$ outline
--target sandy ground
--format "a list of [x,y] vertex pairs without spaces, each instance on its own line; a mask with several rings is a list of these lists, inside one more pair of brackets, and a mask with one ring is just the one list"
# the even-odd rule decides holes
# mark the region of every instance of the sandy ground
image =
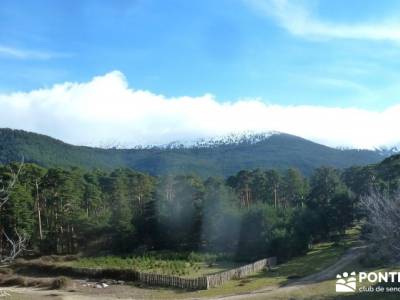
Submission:
[[[119,299],[123,300],[134,299],[152,299],[152,289],[133,286],[119,285],[113,285],[103,289],[99,289],[91,287],[83,287],[83,281],[75,281],[75,286],[68,291],[57,291],[45,289],[12,287],[0,289],[11,295],[2,297],[0,292],[0,299],[23,300],[37,300],[41,299],[58,300],[112,300]],[[245,294],[225,296],[220,296],[208,299],[220,300],[269,299],[273,299],[276,297],[286,297],[290,300],[290,294],[296,291],[298,292],[304,289],[309,289],[320,282],[334,279],[339,272],[347,265],[353,262],[359,258],[365,250],[365,246],[359,246],[350,249],[334,264],[322,271],[305,277],[281,287],[275,286],[270,286]]]

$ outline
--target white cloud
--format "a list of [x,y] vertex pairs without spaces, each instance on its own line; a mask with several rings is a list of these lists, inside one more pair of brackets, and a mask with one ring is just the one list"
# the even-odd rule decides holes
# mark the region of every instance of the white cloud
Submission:
[[0,57],[4,57],[18,59],[27,59],[42,60],[46,60],[59,57],[67,57],[71,55],[64,53],[58,53],[46,51],[31,50],[23,49],[1,45],[0,46]]
[[354,108],[333,108],[314,106],[291,106],[269,105],[258,99],[250,99],[219,103],[211,94],[195,97],[181,97],[169,98],[146,91],[130,89],[123,74],[117,70],[102,76],[96,77],[86,83],[66,83],[55,85],[48,89],[41,89],[28,92],[19,92],[8,94],[0,94],[0,127],[8,127],[22,129],[47,134],[73,144],[92,145],[117,142],[129,146],[141,144],[161,144],[173,141],[215,136],[246,131],[265,131],[274,130],[297,135],[332,146],[345,146],[361,148],[372,148],[376,146],[397,144],[400,140],[398,129],[400,125],[400,105],[393,106],[381,112],[377,112]]
[[326,21],[319,18],[313,14],[312,10],[305,5],[299,5],[300,1],[282,0],[243,0],[259,11],[275,19],[279,25],[294,35],[299,36],[315,38],[334,38],[351,39],[374,40],[382,41],[384,40],[396,42],[400,42],[400,22],[395,19],[390,19],[377,23],[344,24]]

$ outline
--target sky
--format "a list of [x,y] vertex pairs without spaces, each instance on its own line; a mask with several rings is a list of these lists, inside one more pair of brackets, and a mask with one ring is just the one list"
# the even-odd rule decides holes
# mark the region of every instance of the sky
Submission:
[[86,0],[55,1],[49,0],[21,1],[2,0],[0,6],[0,127],[8,127],[46,134],[73,144],[90,145],[122,144],[128,146],[166,143],[178,140],[204,138],[245,131],[279,131],[294,134],[334,147],[374,148],[384,146],[389,147],[400,144],[400,136],[396,131],[400,123],[400,2],[396,0],[297,0],[206,0],[198,1],[176,0],[124,0],[108,1]]

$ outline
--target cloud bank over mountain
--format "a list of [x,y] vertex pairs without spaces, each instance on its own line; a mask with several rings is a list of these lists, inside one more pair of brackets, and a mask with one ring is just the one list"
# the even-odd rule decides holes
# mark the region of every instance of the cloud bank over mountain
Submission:
[[28,92],[19,92],[0,94],[0,127],[7,127],[43,133],[70,143],[80,145],[102,145],[117,144],[126,146],[163,144],[178,140],[191,140],[247,131],[259,132],[270,131],[278,131],[296,135],[331,146],[366,148],[397,145],[400,140],[397,130],[400,124],[400,105],[396,105],[381,111],[372,111],[356,108],[342,108],[315,106],[287,106],[268,104],[259,99],[241,99],[229,102],[218,101],[215,96],[208,94],[196,97],[181,96],[177,97],[168,97],[143,90],[137,90],[130,88],[124,75],[118,71],[113,71],[102,76],[98,76],[87,82],[80,83],[68,82]]

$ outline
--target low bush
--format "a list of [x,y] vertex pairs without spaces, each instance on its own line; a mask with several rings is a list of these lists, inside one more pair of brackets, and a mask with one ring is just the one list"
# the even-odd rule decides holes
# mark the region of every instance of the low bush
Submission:
[[383,266],[388,264],[387,253],[386,255],[378,252],[374,247],[369,248],[366,253],[359,259],[359,263],[364,267],[369,268]]
[[73,286],[73,282],[70,278],[63,276],[56,278],[51,282],[51,288],[54,289],[64,289],[69,288]]
[[26,260],[22,258],[17,258],[16,260],[15,258],[14,264],[18,264],[16,265],[21,264],[27,263],[26,262]]
[[13,274],[13,270],[10,268],[0,268],[0,274],[2,275],[6,275],[8,276]]
[[39,279],[28,279],[27,282],[27,286],[32,287],[48,287],[50,286],[50,282],[49,280]]
[[126,257],[124,258],[116,256],[110,256],[86,258],[82,258],[73,262],[71,262],[72,266],[90,268],[128,269],[138,271],[164,274],[169,275],[177,275],[179,276],[188,274],[194,270],[194,265],[184,260],[162,260],[146,255],[141,257]]
[[17,276],[13,276],[15,277],[6,278],[2,283],[2,285],[7,286],[21,286],[25,287],[28,286],[28,282],[26,278],[25,277]]
[[186,275],[199,271],[202,263],[208,266],[214,266],[217,261],[223,261],[231,260],[232,257],[225,254],[219,254],[192,252],[151,251],[140,255],[124,256],[115,256],[111,255],[107,256],[87,257],[68,262],[67,265],[86,268],[98,268],[119,269],[132,270],[142,272],[158,273],[168,275],[175,275],[179,276]]

